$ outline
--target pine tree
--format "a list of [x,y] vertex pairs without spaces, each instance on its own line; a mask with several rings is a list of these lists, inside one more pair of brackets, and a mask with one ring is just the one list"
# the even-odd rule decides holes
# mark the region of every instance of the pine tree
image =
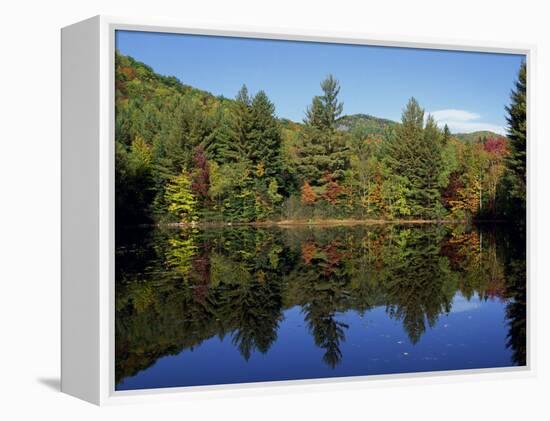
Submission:
[[251,103],[251,121],[249,137],[252,163],[255,167],[261,166],[266,177],[275,177],[279,175],[281,170],[281,135],[279,126],[275,114],[275,108],[273,104],[266,95],[264,91],[259,91],[254,97]]
[[442,208],[441,202],[440,181],[440,175],[444,169],[442,155],[443,137],[433,117],[429,115],[426,121],[424,132],[424,151],[425,155],[422,157],[424,165],[420,166],[419,171],[421,178],[420,186],[423,190],[425,214],[434,217],[440,216]]
[[297,172],[301,179],[317,186],[323,186],[327,172],[333,180],[338,180],[343,177],[348,158],[346,152],[346,147],[344,135],[336,130],[336,122],[343,109],[343,104],[339,102],[337,97],[340,90],[339,82],[330,74],[321,84],[323,95],[314,97],[310,106],[306,112],[305,125],[299,143]]
[[323,116],[322,123],[325,129],[336,130],[336,121],[343,111],[343,103],[339,102],[338,97],[340,90],[340,86],[338,81],[333,76],[329,74],[327,78],[320,84],[324,94],[320,97],[323,111]]
[[413,97],[411,97],[408,102],[402,114],[402,124],[406,131],[404,132],[410,135],[416,134],[417,135],[422,131],[424,123],[424,109],[421,108],[417,100]]
[[309,126],[319,128],[323,128],[325,119],[324,114],[324,106],[320,96],[315,96],[312,100],[312,104],[307,108],[306,112],[306,116],[304,120],[304,123]]
[[424,111],[415,99],[411,98],[403,111],[402,118],[402,125],[397,129],[396,136],[390,139],[386,148],[385,163],[394,175],[398,175],[404,182],[403,188],[407,193],[407,204],[413,215],[432,218],[440,216],[442,209],[440,201],[440,189],[439,182],[442,169],[442,143],[441,134],[433,118],[429,115],[424,128]]
[[451,137],[451,133],[449,128],[447,124],[444,125],[443,134],[443,142],[445,145],[449,141]]
[[508,137],[510,140],[510,152],[507,158],[507,162],[509,191],[506,193],[512,196],[512,204],[513,212],[517,213],[518,217],[525,218],[526,188],[526,147],[527,135],[526,119],[527,73],[526,64],[522,63],[514,89],[511,94],[511,105],[506,107],[508,128]]
[[209,152],[216,160],[220,164],[226,163],[245,162],[252,166],[252,156],[254,152],[253,144],[250,139],[252,127],[252,121],[251,102],[246,85],[243,85],[237,94],[235,100],[231,105],[224,115],[220,126],[215,135],[215,139],[211,143],[208,148]]

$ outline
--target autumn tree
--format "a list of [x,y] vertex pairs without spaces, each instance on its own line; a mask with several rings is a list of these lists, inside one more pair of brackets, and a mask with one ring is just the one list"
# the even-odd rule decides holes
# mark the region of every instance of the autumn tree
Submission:
[[191,190],[199,206],[204,207],[208,206],[210,201],[209,192],[210,185],[209,164],[203,147],[200,145],[194,149],[193,160],[193,169],[191,175]]
[[196,220],[197,201],[192,192],[192,185],[191,178],[187,172],[184,169],[180,174],[173,179],[167,186],[165,192],[166,200],[168,204],[168,211],[176,217],[178,221],[184,223]]
[[323,183],[325,187],[324,192],[322,196],[324,200],[326,200],[329,204],[334,205],[338,205],[339,199],[343,192],[343,187],[333,178],[331,174],[327,173],[323,178]]
[[381,180],[374,178],[380,165],[379,158],[380,145],[383,140],[379,137],[369,136],[360,131],[351,133],[349,142],[350,162],[350,167],[348,173],[351,183],[351,188],[361,211],[361,215],[364,216],[372,211],[371,194],[374,184]]
[[486,167],[484,171],[484,180],[487,206],[486,213],[492,217],[496,216],[498,212],[497,208],[497,196],[498,186],[505,172],[505,160],[508,154],[507,142],[505,138],[490,137],[486,139],[483,145],[483,151],[486,157]]
[[317,200],[317,196],[315,192],[309,183],[307,181],[302,185],[301,190],[301,196],[300,194],[302,204],[306,206],[307,207],[311,207],[311,216],[313,216],[313,206]]
[[482,145],[479,143],[468,142],[464,146],[461,156],[461,166],[458,172],[454,173],[444,194],[446,202],[450,208],[451,214],[455,219],[471,219],[481,212],[482,208],[483,180],[485,170],[486,158],[484,154]]

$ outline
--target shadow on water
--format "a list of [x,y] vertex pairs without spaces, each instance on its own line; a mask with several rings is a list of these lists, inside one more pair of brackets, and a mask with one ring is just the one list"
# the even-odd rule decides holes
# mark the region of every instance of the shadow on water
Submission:
[[[492,302],[503,311],[498,323],[506,322],[508,331],[507,340],[495,345],[502,355],[509,348],[509,365],[524,365],[526,352],[525,293],[525,239],[503,226],[451,227],[437,225],[411,226],[285,228],[233,227],[211,229],[143,229],[117,233],[116,280],[116,384],[154,365],[161,357],[180,354],[184,350],[200,350],[200,345],[213,338],[230,338],[231,344],[246,362],[255,354],[267,356],[281,334],[286,310],[299,307],[304,325],[304,335],[308,335],[321,353],[322,365],[335,370],[345,359],[343,345],[352,330],[344,316],[352,312],[366,317],[377,309],[385,309],[385,319],[400,323],[411,346],[415,347],[428,332],[433,330],[441,317],[450,313],[457,296],[469,301]],[[412,366],[403,366],[402,371],[414,371]],[[395,372],[399,372],[402,362],[397,360]],[[491,367],[489,356],[482,364]]]

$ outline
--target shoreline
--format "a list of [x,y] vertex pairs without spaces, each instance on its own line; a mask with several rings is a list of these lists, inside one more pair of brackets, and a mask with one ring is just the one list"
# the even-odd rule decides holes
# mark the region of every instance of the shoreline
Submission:
[[153,226],[162,227],[173,227],[216,228],[238,226],[267,227],[278,227],[282,228],[301,227],[307,227],[311,226],[320,227],[345,226],[360,226],[391,225],[428,225],[432,224],[443,225],[460,225],[482,223],[504,223],[509,222],[504,220],[484,220],[472,221],[443,219],[439,220],[435,219],[397,219],[393,220],[379,219],[322,219],[304,220],[298,219],[296,220],[264,221],[246,222],[195,222],[165,223],[153,224]]

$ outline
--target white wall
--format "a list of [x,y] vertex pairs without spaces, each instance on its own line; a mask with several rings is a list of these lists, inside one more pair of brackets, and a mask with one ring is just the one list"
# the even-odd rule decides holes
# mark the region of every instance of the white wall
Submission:
[[[58,417],[62,419],[164,419],[170,416],[191,419],[338,419],[457,419],[542,419],[550,415],[548,393],[550,389],[548,357],[549,307],[543,303],[550,299],[549,272],[543,261],[547,255],[544,239],[548,233],[548,200],[544,196],[550,175],[544,158],[548,156],[548,131],[550,55],[548,12],[544,10],[542,1],[496,1],[464,0],[451,2],[412,0],[366,2],[316,0],[312,1],[280,0],[268,2],[239,0],[224,1],[114,0],[76,1],[40,1],[21,0],[2,3],[0,66],[0,191],[1,257],[0,261],[1,391],[0,419],[34,419]],[[195,23],[206,22],[351,31],[385,35],[454,38],[464,41],[480,40],[537,43],[539,47],[537,61],[536,119],[537,165],[537,247],[540,251],[534,255],[538,317],[536,327],[539,374],[537,378],[507,381],[498,380],[405,387],[386,387],[293,395],[277,395],[175,404],[130,406],[99,409],[53,390],[59,379],[60,236],[59,232],[60,156],[59,124],[60,108],[60,38],[59,27],[98,14],[165,17]]]

